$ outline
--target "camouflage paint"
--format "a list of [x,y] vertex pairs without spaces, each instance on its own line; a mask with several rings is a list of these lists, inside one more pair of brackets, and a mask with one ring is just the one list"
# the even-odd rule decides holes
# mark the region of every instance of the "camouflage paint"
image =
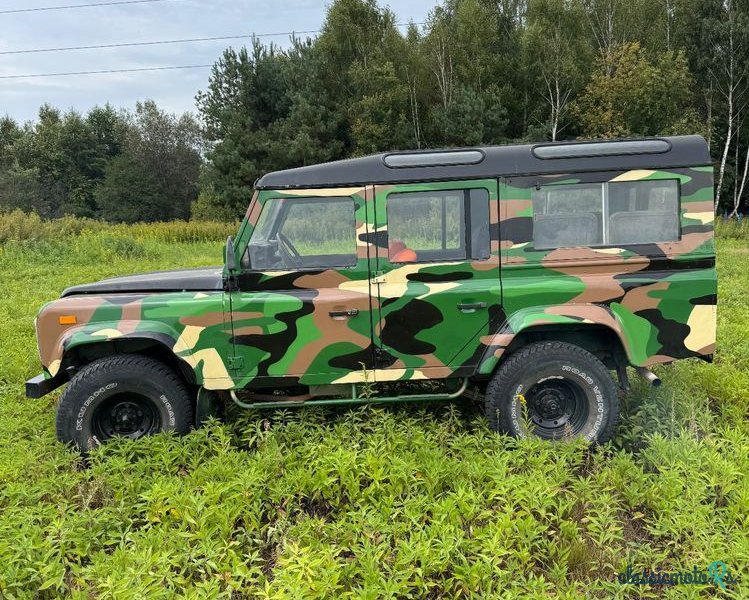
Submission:
[[[358,382],[490,375],[515,335],[535,326],[553,324],[581,327],[591,324],[608,327],[619,337],[631,364],[645,366],[714,352],[716,285],[713,242],[712,167],[662,171],[624,171],[421,184],[304,190],[260,190],[253,198],[235,242],[236,259],[240,260],[264,205],[279,198],[313,196],[348,196],[355,202],[357,263],[347,268],[298,271],[243,272],[238,278],[238,290],[223,292],[72,296],[47,304],[39,314],[37,326],[40,357],[50,377],[64,367],[66,352],[76,347],[131,338],[152,340],[170,349],[194,371],[196,381],[209,389]],[[653,179],[679,179],[681,187],[681,240],[671,243],[547,250],[532,248],[533,211],[531,197],[534,186],[575,182],[633,181]],[[490,255],[489,259],[427,263],[391,264],[388,259],[386,201],[391,192],[484,188],[490,193]],[[478,299],[487,301],[487,309],[468,315],[457,310],[456,303]],[[328,312],[354,308],[360,312],[354,317],[333,320]],[[76,314],[77,325],[58,325],[61,314]]]
[[[228,308],[224,292],[172,292],[153,294],[117,294],[70,296],[44,305],[37,318],[37,336],[41,361],[50,376],[55,376],[62,366],[69,350],[93,344],[110,343],[131,339],[151,340],[174,352],[195,374],[196,382],[210,389],[228,389],[234,384],[224,362],[231,349],[231,325],[228,321]],[[57,319],[62,315],[76,315],[77,324],[61,325]]]
[[[713,353],[715,348],[717,286],[713,226],[713,193],[712,166],[668,170],[641,170],[525,177],[504,180],[500,186],[501,208],[503,307],[509,317],[494,337],[486,341],[486,351],[478,369],[481,374],[491,373],[515,334],[535,325],[558,323],[569,325],[594,323],[608,327],[620,338],[631,365],[644,366]],[[681,240],[675,242],[616,246],[535,250],[532,245],[533,218],[532,191],[537,186],[582,182],[595,183],[646,180],[679,180]]]
[[[239,290],[231,293],[234,353],[244,365],[234,373],[237,387],[287,384],[323,384],[345,380],[351,372],[373,367],[369,270],[370,241],[368,235],[369,190],[365,187],[324,189],[262,190],[256,196],[239,234],[236,249],[238,260],[242,255],[264,207],[280,198],[339,197],[354,199],[357,259],[355,266],[332,269],[243,272],[238,277]],[[359,315],[347,318],[332,318],[329,312],[356,309]]]

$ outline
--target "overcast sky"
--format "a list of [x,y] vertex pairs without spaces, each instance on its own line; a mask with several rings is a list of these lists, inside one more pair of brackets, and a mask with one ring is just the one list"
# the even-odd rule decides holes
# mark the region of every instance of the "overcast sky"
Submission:
[[[0,53],[19,50],[220,36],[315,30],[322,24],[328,3],[305,0],[159,0],[145,3],[34,12],[4,13],[15,9],[110,2],[117,0],[0,0]],[[46,102],[64,109],[72,108],[84,112],[93,105],[109,102],[118,107],[132,108],[137,100],[152,98],[162,107],[175,113],[195,109],[194,98],[197,91],[206,87],[210,68],[167,71],[14,79],[0,79],[0,115],[7,114],[19,121],[35,119],[39,105]],[[184,65],[213,64],[226,46],[241,47],[243,40],[234,40],[120,48],[25,54],[0,54],[0,76],[42,73],[53,73]],[[437,0],[399,0],[388,4],[401,22],[422,22]],[[287,45],[289,35],[263,37],[263,41]]]

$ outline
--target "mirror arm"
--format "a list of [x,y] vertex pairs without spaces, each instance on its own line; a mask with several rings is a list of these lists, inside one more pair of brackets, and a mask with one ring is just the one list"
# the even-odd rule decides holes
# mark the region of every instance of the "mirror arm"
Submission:
[[234,252],[233,237],[229,236],[226,243],[225,250],[225,263],[227,270],[230,274],[237,271],[237,266],[236,257]]

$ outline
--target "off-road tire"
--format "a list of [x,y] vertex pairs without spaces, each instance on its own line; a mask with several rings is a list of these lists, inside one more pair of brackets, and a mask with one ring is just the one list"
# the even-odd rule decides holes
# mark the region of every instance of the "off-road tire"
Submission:
[[187,433],[193,425],[193,403],[187,387],[181,378],[168,366],[154,359],[140,355],[116,355],[97,360],[85,366],[73,377],[59,400],[56,419],[57,438],[64,443],[72,443],[85,453],[116,435],[123,435],[134,439],[162,431],[173,431],[180,435]]
[[[529,344],[511,355],[500,367],[487,386],[485,408],[491,429],[519,437],[535,436],[555,440],[581,436],[592,443],[599,444],[609,440],[614,434],[619,416],[619,402],[616,386],[611,373],[599,359],[581,347],[566,342],[548,341]],[[571,406],[568,414],[562,414],[556,409],[560,406]]]

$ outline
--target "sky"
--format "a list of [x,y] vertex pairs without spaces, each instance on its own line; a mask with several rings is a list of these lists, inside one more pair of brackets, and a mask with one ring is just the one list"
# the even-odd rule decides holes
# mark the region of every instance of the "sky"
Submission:
[[[24,50],[237,35],[263,34],[320,29],[328,3],[309,0],[150,0],[139,3],[27,12],[5,12],[23,9],[114,2],[119,0],[0,0],[0,115],[8,115],[20,122],[35,119],[39,108],[44,102],[60,108],[86,112],[90,107],[108,102],[117,107],[133,108],[136,101],[151,98],[169,112],[195,111],[195,94],[207,86],[210,68],[163,71],[7,79],[1,76],[189,65],[212,65],[227,46],[241,47],[250,41],[234,40],[52,52],[13,54],[7,52]],[[385,3],[396,14],[398,22],[422,22],[437,0],[402,0]],[[288,34],[260,38],[284,46],[288,45]]]

